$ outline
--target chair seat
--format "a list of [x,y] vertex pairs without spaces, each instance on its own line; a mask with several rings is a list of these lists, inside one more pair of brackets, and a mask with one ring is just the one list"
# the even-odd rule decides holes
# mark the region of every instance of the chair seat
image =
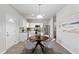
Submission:
[[25,43],[25,48],[27,49],[31,49],[35,48],[36,42],[31,42],[30,40],[26,40]]

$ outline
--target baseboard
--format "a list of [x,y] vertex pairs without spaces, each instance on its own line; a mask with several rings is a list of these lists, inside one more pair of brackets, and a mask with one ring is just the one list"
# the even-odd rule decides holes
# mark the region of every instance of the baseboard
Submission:
[[71,51],[71,50],[64,46],[64,44],[62,44],[56,41],[56,42],[62,46],[72,54],[73,54],[75,53]]
[[7,50],[4,50],[4,51],[0,53],[0,54],[4,54]]

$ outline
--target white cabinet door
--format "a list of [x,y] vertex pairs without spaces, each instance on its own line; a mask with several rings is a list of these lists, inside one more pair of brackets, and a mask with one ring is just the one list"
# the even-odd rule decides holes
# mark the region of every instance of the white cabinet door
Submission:
[[[12,23],[10,19],[11,19],[10,17],[6,17],[6,49],[10,48],[10,47],[16,43],[16,23]],[[13,20],[14,19],[12,19],[12,20]]]

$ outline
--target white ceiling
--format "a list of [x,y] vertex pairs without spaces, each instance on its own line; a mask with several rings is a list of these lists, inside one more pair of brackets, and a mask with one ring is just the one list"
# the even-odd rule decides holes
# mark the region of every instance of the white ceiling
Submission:
[[[41,4],[40,8],[40,12],[43,16],[44,14],[44,19],[37,19],[36,16],[37,15],[39,14],[39,8],[38,4],[14,4],[10,6],[14,7],[14,8],[18,11],[30,22],[42,22],[46,20],[49,20],[52,16],[53,18],[53,14],[54,16],[59,10],[65,6],[64,4]],[[33,16],[32,17],[32,15],[33,15]]]

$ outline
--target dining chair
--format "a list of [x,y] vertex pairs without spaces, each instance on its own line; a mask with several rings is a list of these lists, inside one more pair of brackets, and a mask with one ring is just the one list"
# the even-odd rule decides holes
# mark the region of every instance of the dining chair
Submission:
[[48,53],[52,53],[50,52],[53,51],[54,45],[53,44],[53,40],[50,38],[46,40],[41,42],[44,46],[45,47],[45,51]]
[[49,48],[53,48],[53,43],[52,39],[48,39],[46,40],[41,42],[44,46]]
[[25,41],[24,49],[24,53],[28,53],[29,54],[33,52],[31,51],[35,48],[36,42],[30,41],[29,39]]

